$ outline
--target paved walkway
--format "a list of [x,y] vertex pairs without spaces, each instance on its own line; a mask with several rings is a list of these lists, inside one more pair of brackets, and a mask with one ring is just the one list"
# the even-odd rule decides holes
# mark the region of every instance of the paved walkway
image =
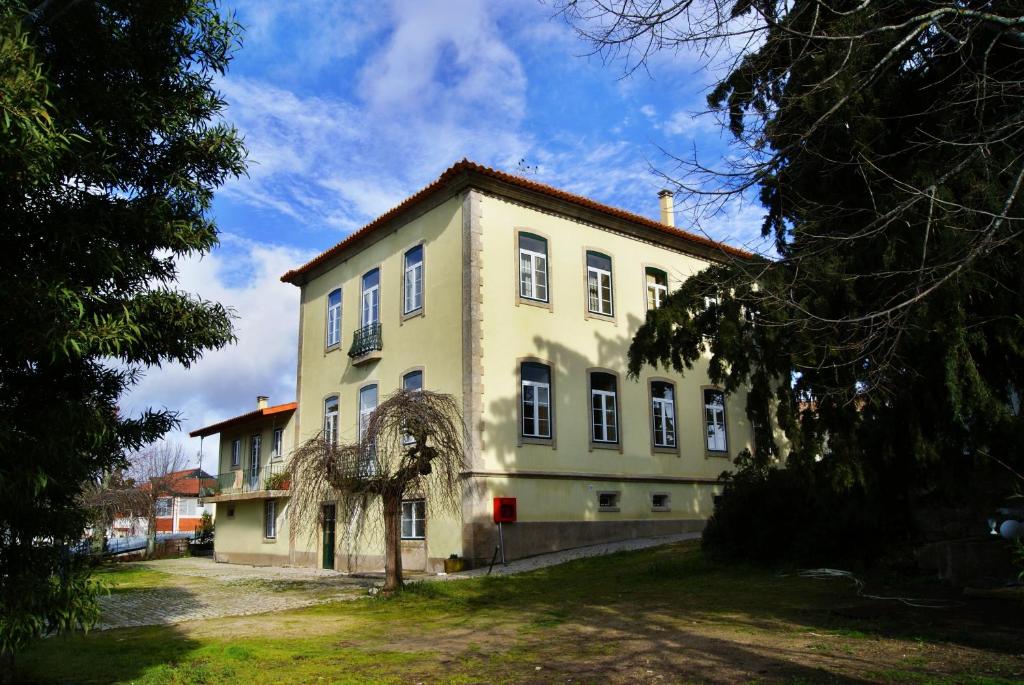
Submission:
[[166,624],[228,616],[241,616],[281,611],[334,601],[353,600],[366,595],[366,590],[374,584],[372,580],[354,578],[338,572],[299,568],[246,566],[234,564],[219,564],[208,558],[185,558],[131,563],[168,574],[171,578],[162,587],[116,591],[100,599],[102,614],[98,629]]
[[[209,558],[184,558],[130,563],[167,574],[172,577],[162,587],[118,591],[100,599],[102,614],[98,629],[167,624],[227,616],[240,616],[281,611],[335,601],[351,600],[366,596],[367,590],[382,583],[380,578],[363,576],[357,577],[335,571],[308,568],[264,567],[217,563]],[[495,564],[491,575],[509,575],[547,567],[578,559],[668,544],[699,538],[699,532],[651,538],[643,538],[572,549],[510,562],[506,565]],[[485,567],[451,575],[421,576],[423,580],[448,581],[488,575]]]

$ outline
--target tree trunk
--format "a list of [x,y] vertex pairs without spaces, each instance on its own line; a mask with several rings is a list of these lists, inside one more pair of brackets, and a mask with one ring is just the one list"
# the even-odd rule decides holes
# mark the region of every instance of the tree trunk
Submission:
[[403,587],[401,553],[401,494],[392,494],[383,495],[385,539],[385,582],[383,591],[387,593],[398,591]]
[[146,547],[145,558],[151,558],[155,555],[156,532],[156,524],[155,505],[150,508],[148,519]]

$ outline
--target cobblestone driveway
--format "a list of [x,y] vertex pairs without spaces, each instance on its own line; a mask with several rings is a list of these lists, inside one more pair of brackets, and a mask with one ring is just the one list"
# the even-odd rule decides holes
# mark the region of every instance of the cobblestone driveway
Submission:
[[[248,615],[280,611],[333,601],[350,600],[366,595],[367,588],[381,583],[379,578],[357,578],[334,571],[304,568],[246,566],[235,564],[219,564],[208,558],[184,558],[131,563],[168,574],[171,581],[159,588],[123,591],[101,598],[102,616],[97,629],[177,623],[207,618]],[[572,549],[496,565],[491,572],[495,575],[507,575],[526,572],[576,559],[679,542],[700,537],[700,533],[685,533],[654,538],[641,538]],[[485,567],[450,576],[422,576],[421,580],[454,580],[489,574]]]
[[118,591],[101,598],[102,615],[98,629],[177,623],[207,618],[248,615],[286,610],[333,601],[354,599],[365,595],[366,588],[373,584],[373,580],[352,578],[336,572],[313,569],[244,566],[235,564],[218,564],[207,558],[185,558],[134,563],[169,575],[168,582],[159,588]]

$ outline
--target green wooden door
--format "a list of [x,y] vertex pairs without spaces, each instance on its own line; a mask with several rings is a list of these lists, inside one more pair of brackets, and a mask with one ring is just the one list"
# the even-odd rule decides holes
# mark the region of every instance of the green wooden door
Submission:
[[335,527],[336,509],[335,505],[332,504],[323,506],[323,538],[322,545],[323,549],[322,560],[322,568],[327,569],[334,569],[335,563]]

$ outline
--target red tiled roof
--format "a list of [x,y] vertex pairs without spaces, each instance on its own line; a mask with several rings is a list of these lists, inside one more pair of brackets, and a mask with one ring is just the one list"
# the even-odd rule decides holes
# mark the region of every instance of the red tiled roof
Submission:
[[143,490],[150,490],[153,486],[153,480],[159,481],[160,494],[184,496],[198,496],[202,487],[212,487],[216,485],[216,478],[197,468],[169,473],[142,484],[138,487]]
[[242,424],[249,421],[271,415],[280,413],[293,412],[298,406],[297,402],[283,404],[260,409],[241,415],[204,427],[194,430],[189,433],[190,437],[204,437],[222,432],[226,428]]
[[336,256],[361,238],[414,208],[423,201],[443,190],[460,175],[470,177],[474,175],[500,181],[516,187],[536,192],[626,221],[646,227],[704,248],[713,248],[733,257],[752,258],[754,254],[691,232],[675,228],[634,213],[597,202],[588,198],[497,170],[463,159],[446,170],[433,182],[353,233],[337,244],[298,268],[289,271],[281,277],[281,282],[294,283],[297,277]]

